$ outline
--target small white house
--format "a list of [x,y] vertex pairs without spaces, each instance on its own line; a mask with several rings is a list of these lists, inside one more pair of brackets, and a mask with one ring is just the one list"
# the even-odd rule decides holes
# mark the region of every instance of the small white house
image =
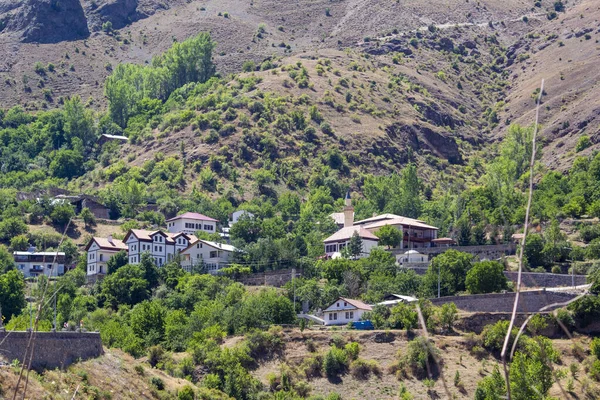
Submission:
[[13,252],[13,257],[18,270],[22,272],[26,278],[30,277],[34,277],[42,275],[51,276],[56,276],[63,275],[65,270],[65,252],[36,252],[34,247],[29,250],[31,251],[17,251]]
[[213,233],[217,232],[217,226],[218,220],[209,217],[202,214],[190,212],[185,213],[175,217],[166,221],[168,230],[171,233],[177,233],[182,232],[188,234],[194,234],[198,231],[204,231],[209,233]]
[[428,255],[420,253],[415,250],[408,250],[404,254],[397,256],[397,260],[400,265],[404,267],[416,266],[423,267],[427,267],[429,262]]
[[343,228],[324,240],[325,252],[327,256],[333,258],[345,248],[356,232],[361,239],[362,243],[362,251],[360,257],[368,257],[372,249],[378,246],[379,238],[366,229],[360,226],[349,226]]
[[244,216],[248,218],[253,218],[254,214],[245,210],[239,210],[234,212],[230,215],[229,222],[229,227],[233,226],[234,224],[238,222],[240,218]]
[[325,325],[344,325],[350,322],[360,321],[363,314],[368,311],[372,311],[372,307],[369,305],[362,302],[362,301],[340,297],[322,312]]
[[107,274],[107,261],[119,251],[128,251],[127,245],[122,241],[117,239],[113,239],[111,235],[108,238],[94,237],[86,247],[87,255],[87,275]]
[[230,265],[234,252],[238,250],[233,246],[229,244],[220,243],[197,239],[181,252],[181,265],[184,270],[190,272],[194,266],[203,266],[209,274],[217,274],[221,269]]

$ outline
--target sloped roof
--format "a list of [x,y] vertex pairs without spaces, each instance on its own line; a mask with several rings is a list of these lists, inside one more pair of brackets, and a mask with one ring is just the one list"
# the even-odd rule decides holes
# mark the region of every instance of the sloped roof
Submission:
[[403,218],[402,216],[394,214],[386,213],[387,214],[382,214],[378,215],[362,220],[354,222],[354,225],[361,225],[378,221],[383,220],[399,218]]
[[379,241],[379,238],[365,228],[361,226],[348,226],[350,227],[345,227],[339,230],[329,237],[324,240],[324,243],[331,242],[335,242],[339,241],[348,240],[353,236],[355,232],[358,232],[358,235],[363,239]]
[[173,238],[170,233],[166,233],[162,231],[158,230],[153,231],[140,229],[131,229],[127,234],[124,239],[126,243],[128,239],[131,234],[140,240],[147,241],[152,241],[152,236],[159,234],[165,237],[167,243],[172,243],[174,242]]
[[190,245],[185,249],[180,252],[184,253],[195,246],[198,242],[200,242],[216,249],[225,251],[232,252],[238,251],[239,250],[235,247],[229,244],[219,243],[211,241],[196,238],[196,237],[192,235],[194,239],[190,241]]
[[341,301],[343,301],[353,306],[357,309],[369,311],[373,310],[371,306],[359,300],[351,299],[340,297],[335,301],[333,302],[326,308],[326,310],[333,306],[336,302]]
[[407,226],[415,228],[421,228],[425,229],[438,230],[439,228],[432,226],[427,224],[422,221],[406,217],[399,216],[399,217],[387,219],[380,220],[372,223],[360,224],[368,229],[380,228],[386,225],[400,225]]
[[109,238],[99,237],[94,237],[88,244],[86,247],[86,252],[94,242],[103,250],[109,250],[118,251],[123,250],[128,251],[128,246],[124,242],[118,239],[112,239],[112,242],[107,239]]
[[185,213],[177,216],[166,221],[167,222],[169,222],[180,219],[192,219],[196,220],[207,221],[217,222],[219,221],[215,219],[204,215],[199,213],[189,212]]

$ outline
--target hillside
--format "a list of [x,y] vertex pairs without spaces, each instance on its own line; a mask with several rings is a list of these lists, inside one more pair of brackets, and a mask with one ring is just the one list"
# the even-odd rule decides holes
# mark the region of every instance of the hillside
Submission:
[[[395,375],[393,367],[398,361],[399,355],[406,354],[408,342],[403,332],[350,332],[346,331],[330,332],[287,330],[283,336],[283,350],[275,357],[260,360],[251,370],[252,376],[258,378],[267,392],[274,392],[282,389],[282,376],[286,376],[290,385],[300,388],[315,398],[322,398],[332,393],[338,393],[342,399],[351,399],[358,395],[370,399],[397,399],[402,386],[417,399],[444,398],[446,393],[442,379],[437,379],[432,386],[426,386],[427,381],[410,376]],[[183,387],[192,383],[184,379],[171,377],[167,372],[149,366],[147,358],[135,359],[117,349],[105,349],[106,353],[99,358],[75,364],[66,371],[47,371],[39,375],[33,371],[28,386],[27,398],[41,398],[45,395],[55,399],[109,398],[118,399],[173,399]],[[490,354],[474,354],[469,351],[471,338],[459,335],[449,336],[435,336],[434,345],[443,352],[441,358],[445,383],[454,399],[473,399],[479,381],[485,376],[489,376],[499,361]],[[315,376],[306,378],[303,372],[307,365],[306,361],[317,354],[326,352],[332,342],[341,340],[346,343],[357,342],[360,346],[359,357],[379,366],[380,373],[362,375],[348,372],[334,378]],[[556,338],[552,343],[560,358],[558,369],[567,371],[569,366],[580,361],[573,353],[574,343],[585,348],[589,346],[588,339],[565,340]],[[15,368],[0,367],[0,386],[6,395],[12,394],[17,377]],[[595,388],[586,377],[576,378],[571,396],[593,396]],[[204,388],[203,399],[224,399],[229,397],[220,397]],[[234,337],[227,340],[223,346],[233,348],[243,337]],[[560,398],[563,394],[556,383],[549,394]],[[186,354],[176,353],[166,357],[179,363]],[[158,378],[164,383],[164,390],[158,390],[154,384]],[[203,366],[198,366],[197,373],[202,374]],[[459,384],[454,383],[458,372]],[[567,377],[560,383],[565,387]]]

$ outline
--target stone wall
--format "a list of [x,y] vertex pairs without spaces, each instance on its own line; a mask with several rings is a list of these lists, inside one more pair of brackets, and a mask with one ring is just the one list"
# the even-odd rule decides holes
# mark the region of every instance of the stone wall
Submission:
[[[524,272],[522,275],[522,285],[526,287],[561,287],[572,286],[573,282],[577,286],[586,284],[586,275],[575,275],[573,276],[565,274],[538,273],[528,272]],[[510,281],[517,282],[518,272],[510,271],[504,271],[504,274]]]
[[[471,295],[463,296],[452,296],[430,299],[434,305],[439,306],[445,303],[454,302],[458,309],[470,312],[487,312],[491,313],[506,312],[511,312],[513,308],[515,293],[494,293],[492,294]],[[531,291],[521,292],[520,301],[516,312],[536,312],[542,308],[551,304],[565,302],[577,296],[574,294],[548,291],[544,290]]]
[[[574,275],[574,278],[570,275],[564,274],[538,273],[528,272],[522,272],[522,285],[529,288],[536,287],[545,287],[549,288],[558,287],[565,287],[572,286],[573,279],[576,286],[582,285],[586,284],[586,275]],[[508,279],[516,284],[517,280],[518,272],[512,271],[504,271],[504,274]],[[425,275],[427,271],[427,268],[421,267],[409,267],[419,275]]]
[[[100,333],[58,332],[36,332],[34,338],[34,344],[32,364],[32,368],[36,370],[60,368],[65,368],[76,361],[97,357],[103,354],[103,350]],[[23,358],[31,333],[22,331],[16,332],[0,332],[0,358],[4,358],[8,363],[17,358],[23,364],[24,362]]]
[[[421,253],[429,255],[430,259],[449,250],[455,250],[471,254],[478,260],[493,260],[502,258],[502,257],[515,254],[517,246],[511,243],[510,244],[492,245],[468,246],[435,247],[423,248],[417,248],[416,250]],[[395,256],[403,254],[407,249],[399,249],[392,252]]]
[[[237,281],[245,285],[252,286],[268,286],[281,287],[283,286],[292,279],[293,269],[283,269],[281,270],[260,272],[240,277]],[[296,277],[302,277],[302,269],[295,269]]]

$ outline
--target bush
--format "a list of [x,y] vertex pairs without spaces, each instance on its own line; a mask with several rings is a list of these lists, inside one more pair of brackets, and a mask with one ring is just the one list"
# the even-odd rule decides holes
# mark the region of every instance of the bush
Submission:
[[596,356],[596,358],[600,359],[600,338],[596,337],[598,338],[594,338],[590,344],[590,350],[592,355]]
[[468,271],[465,282],[465,286],[469,293],[476,294],[498,292],[507,289],[508,286],[507,279],[503,273],[504,267],[501,263],[494,261],[482,261],[474,264],[472,268]]
[[347,356],[345,351],[334,346],[329,349],[329,350],[325,355],[323,359],[323,364],[322,368],[328,377],[334,377],[345,371],[347,364]]
[[458,313],[458,309],[454,303],[450,302],[451,303],[446,303],[441,306],[438,311],[439,319],[443,329],[449,331],[453,331],[453,326],[457,318]]
[[556,266],[556,265],[552,267],[551,272],[554,274],[560,274],[562,273],[562,269],[558,266]]
[[360,351],[360,347],[359,343],[355,342],[352,342],[345,345],[344,348],[345,351],[349,360],[356,360]]
[[423,337],[419,337],[408,344],[407,352],[401,360],[401,364],[402,364],[411,368],[413,375],[420,379],[425,378],[427,375],[428,370],[437,372],[435,366],[437,365],[435,360],[439,358],[439,352],[432,342]]
[[583,136],[581,136],[578,141],[576,147],[576,152],[578,152],[582,151],[591,146],[591,142],[589,136],[585,135]]
[[164,350],[162,346],[161,345],[157,345],[155,346],[151,346],[148,350],[148,363],[153,367],[154,367],[159,363],[160,363],[164,356]]
[[152,386],[159,390],[163,390],[165,386],[164,383],[164,382],[161,378],[157,377],[152,377],[150,382]]
[[370,374],[379,375],[381,374],[381,370],[379,364],[374,360],[369,360],[369,361],[359,358],[351,363],[350,367],[350,371],[353,377],[357,379],[368,379]]
[[[482,333],[483,345],[488,349],[497,353],[501,352],[509,325],[509,321],[499,321],[492,325],[487,325],[484,329]],[[514,328],[511,333],[511,337],[508,344],[509,348],[511,348],[518,332],[518,329]]]
[[178,400],[193,400],[195,399],[195,395],[194,391],[192,387],[188,385],[186,385],[180,390],[179,391],[177,395]]

